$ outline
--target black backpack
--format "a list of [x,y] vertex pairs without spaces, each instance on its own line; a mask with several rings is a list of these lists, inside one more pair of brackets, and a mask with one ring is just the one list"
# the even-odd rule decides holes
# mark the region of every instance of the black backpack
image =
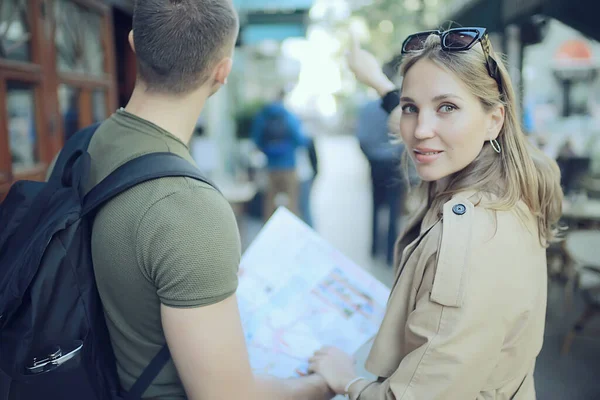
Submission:
[[14,184],[0,207],[0,400],[5,398],[22,400],[37,399],[85,399],[96,400],[139,399],[170,358],[169,350],[165,344],[148,366],[128,393],[120,391],[115,359],[96,286],[91,256],[91,230],[95,212],[110,199],[141,182],[168,176],[186,176],[209,183],[190,162],[170,153],[151,153],[132,160],[117,169],[84,196],[83,192],[88,175],[90,162],[87,146],[98,124],[81,131],[68,140],[57,161],[48,182],[19,181]]

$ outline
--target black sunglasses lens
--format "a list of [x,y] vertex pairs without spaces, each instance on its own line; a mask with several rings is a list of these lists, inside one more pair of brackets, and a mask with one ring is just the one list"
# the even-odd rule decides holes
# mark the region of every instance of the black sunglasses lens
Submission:
[[443,38],[443,44],[447,49],[452,50],[465,50],[470,49],[473,44],[478,38],[479,33],[475,31],[464,30],[458,30],[452,31],[446,33]]
[[427,39],[430,34],[416,34],[412,35],[406,40],[402,50],[404,52],[412,52],[422,50]]

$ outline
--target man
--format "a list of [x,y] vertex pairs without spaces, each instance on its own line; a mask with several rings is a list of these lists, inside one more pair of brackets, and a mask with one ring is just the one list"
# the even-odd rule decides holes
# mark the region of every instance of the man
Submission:
[[296,153],[297,161],[297,174],[299,181],[299,191],[298,206],[301,218],[309,227],[314,227],[311,206],[311,196],[312,188],[318,172],[318,163],[315,142],[313,137],[309,137],[307,146],[306,148],[302,147],[298,148]]
[[275,101],[267,106],[255,117],[252,127],[252,137],[257,146],[267,156],[269,178],[268,189],[264,204],[263,216],[266,221],[276,209],[276,197],[284,193],[287,197],[287,208],[299,216],[298,203],[300,186],[296,169],[296,149],[301,146],[307,146],[309,141],[301,131],[300,121],[290,112],[283,105],[285,93],[282,89]]
[[375,100],[369,102],[361,108],[357,121],[357,136],[362,150],[369,162],[371,173],[373,206],[372,227],[372,255],[376,257],[379,247],[379,212],[383,205],[388,207],[389,213],[386,246],[386,260],[388,265],[392,265],[394,244],[397,237],[397,228],[400,215],[403,191],[400,170],[400,160],[403,149],[402,145],[392,143],[393,139],[388,128],[388,115],[381,107],[381,100]]
[[[299,379],[278,381],[254,377],[250,367],[235,294],[240,253],[240,241],[234,215],[227,201],[211,186],[189,178],[169,177],[143,183],[118,196],[104,206],[96,216],[92,234],[92,254],[98,288],[102,300],[122,386],[127,391],[166,341],[173,356],[143,396],[158,399],[321,399],[330,394],[322,378],[315,375]],[[238,18],[230,0],[138,0],[135,5],[130,43],[137,56],[138,79],[129,103],[113,115],[99,127],[88,148],[92,159],[90,188],[127,161],[151,152],[172,152],[194,164],[188,148],[197,119],[207,99],[225,83],[232,67],[232,55],[238,30]]]

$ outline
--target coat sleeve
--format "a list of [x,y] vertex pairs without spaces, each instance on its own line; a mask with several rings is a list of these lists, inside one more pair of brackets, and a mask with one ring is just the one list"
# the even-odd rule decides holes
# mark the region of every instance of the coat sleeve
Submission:
[[[424,399],[435,400],[475,399],[483,389],[499,359],[504,340],[502,317],[493,290],[494,285],[493,278],[478,277],[473,279],[472,273],[478,269],[477,263],[486,262],[480,257],[469,257],[470,225],[469,216],[464,218],[451,212],[451,208],[444,211],[444,231],[438,255],[430,257],[425,268],[423,279],[417,291],[415,309],[410,313],[405,328],[407,338],[414,349],[403,358],[398,368],[388,379],[369,385],[357,399],[364,400],[387,399],[420,400]],[[466,213],[473,212],[472,204],[465,205]]]

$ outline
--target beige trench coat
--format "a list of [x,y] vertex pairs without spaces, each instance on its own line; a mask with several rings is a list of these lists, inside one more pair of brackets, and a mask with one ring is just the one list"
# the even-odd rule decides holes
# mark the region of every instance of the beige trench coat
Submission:
[[422,206],[405,230],[396,246],[396,276],[384,319],[366,363],[366,369],[381,378],[365,389],[358,399],[447,400],[535,399],[534,374],[535,361],[543,342],[547,293],[546,253],[538,238],[537,224],[526,206],[520,202],[513,211],[495,212],[485,207],[486,200],[479,194],[470,192],[456,195],[445,205],[441,217]]

